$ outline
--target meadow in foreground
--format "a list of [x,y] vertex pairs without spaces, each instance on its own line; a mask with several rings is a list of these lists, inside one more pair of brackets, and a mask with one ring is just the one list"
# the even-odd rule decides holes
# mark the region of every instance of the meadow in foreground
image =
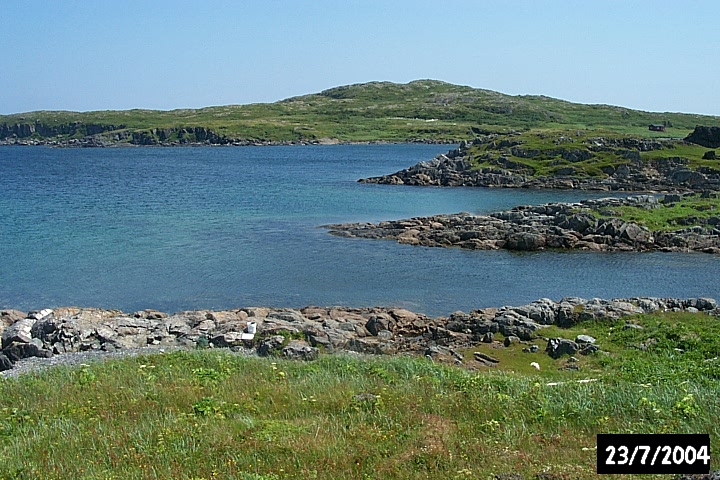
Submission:
[[[484,351],[501,360],[498,367],[476,370],[437,364],[426,358],[328,355],[307,363],[243,356],[227,351],[206,349],[101,362],[77,368],[61,367],[0,382],[0,478],[64,478],[121,479],[162,478],[200,479],[363,478],[495,478],[496,474],[518,472],[526,478],[595,479],[596,433],[710,433],[714,470],[720,450],[720,427],[716,420],[720,405],[720,319],[686,312],[634,317],[629,321],[645,328],[623,329],[626,321],[581,323],[570,329],[550,327],[539,332],[543,336],[572,338],[581,332],[596,337],[602,351],[578,360],[579,371],[566,370],[568,357],[554,360],[542,352],[546,343],[538,338],[539,353],[522,352],[523,345],[494,349],[484,344],[465,352]],[[539,362],[539,372],[529,364]]]

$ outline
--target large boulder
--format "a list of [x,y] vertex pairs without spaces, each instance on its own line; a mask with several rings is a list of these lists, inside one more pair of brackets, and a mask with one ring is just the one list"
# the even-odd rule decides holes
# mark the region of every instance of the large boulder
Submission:
[[577,343],[571,340],[560,338],[549,339],[546,351],[552,358],[557,359],[566,354],[571,355],[575,354],[579,349],[579,347]]
[[26,318],[17,321],[10,326],[4,329],[2,333],[2,348],[5,348],[14,342],[21,343],[29,343],[32,338],[32,333],[31,335],[32,328],[36,321],[34,318]]
[[0,312],[0,335],[3,330],[18,321],[27,317],[26,313],[16,310],[4,310]]
[[13,343],[2,350],[2,354],[8,358],[13,362],[26,358],[35,357],[48,358],[52,356],[52,352],[41,348],[35,343]]
[[512,308],[513,311],[542,325],[552,325],[555,321],[555,304],[551,299],[544,298],[526,305]]
[[688,135],[684,140],[688,142],[703,146],[709,148],[716,148],[720,147],[720,127],[714,126],[709,127],[705,126],[696,126],[693,132]]
[[379,331],[386,330],[392,332],[396,324],[396,320],[390,314],[384,313],[379,313],[371,316],[367,322],[365,326],[368,331],[373,335],[377,336]]

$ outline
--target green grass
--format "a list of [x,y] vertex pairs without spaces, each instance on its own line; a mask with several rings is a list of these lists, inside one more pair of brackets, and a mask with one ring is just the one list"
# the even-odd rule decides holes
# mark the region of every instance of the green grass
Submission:
[[[501,134],[487,138],[484,142],[471,147],[470,152],[474,168],[499,167],[517,171],[533,177],[553,176],[565,169],[571,168],[573,176],[607,177],[620,166],[629,164],[634,161],[651,162],[664,158],[680,157],[687,160],[689,168],[694,169],[705,167],[720,173],[720,160],[708,160],[701,158],[710,149],[687,143],[681,140],[669,140],[668,135],[683,137],[689,132],[672,128],[663,133],[646,131],[641,134],[629,134],[603,127],[594,129],[534,128],[526,131]],[[603,150],[593,148],[601,138],[606,145],[609,141],[632,140],[642,140],[659,143],[661,148],[645,152],[636,151],[629,153],[633,149],[620,146],[611,146]],[[578,152],[586,157],[571,159],[566,155],[570,152]],[[500,157],[508,158],[509,162],[503,161]],[[636,155],[634,159],[628,155]]]
[[[44,373],[0,382],[0,478],[177,478],[184,479],[377,478],[493,478],[496,473],[521,472],[528,478],[545,471],[567,479],[595,479],[595,433],[710,433],[714,460],[720,452],[720,428],[715,419],[720,407],[720,387],[717,358],[720,354],[720,321],[701,314],[642,315],[630,321],[646,326],[644,330],[622,330],[623,322],[580,323],[567,331],[553,327],[540,331],[541,335],[571,337],[582,332],[595,336],[604,352],[581,358],[578,373],[558,370],[568,359],[553,360],[543,353],[523,353],[520,346],[491,352],[500,359],[499,367],[475,371],[432,363],[428,359],[407,357],[365,358],[336,355],[305,363],[239,356],[223,351],[203,350],[109,361],[76,368],[58,367]],[[542,364],[540,373],[528,366],[533,360]],[[586,377],[598,380],[590,383],[575,382]],[[355,395],[371,393],[363,401]]]
[[669,231],[701,225],[703,221],[713,217],[720,217],[720,198],[702,198],[698,195],[686,195],[678,202],[666,204],[662,203],[645,205],[612,207],[613,208],[598,211],[589,209],[585,210],[600,218],[618,218],[645,226],[652,231]]
[[[32,124],[39,122],[47,126],[69,125],[74,122],[99,125],[113,125],[117,128],[110,136],[120,132],[132,132],[193,127],[203,127],[232,140],[283,141],[311,141],[329,138],[347,142],[358,141],[396,141],[401,142],[421,140],[456,141],[472,138],[477,131],[505,132],[509,129],[527,130],[532,128],[604,130],[619,133],[657,137],[684,137],[697,125],[720,125],[720,117],[687,114],[642,112],[614,106],[576,104],[546,97],[505,95],[497,92],[431,80],[422,80],[403,84],[376,82],[338,87],[318,93],[291,98],[271,104],[234,105],[166,111],[144,110],[79,112],[56,111],[39,111],[0,116],[0,124]],[[647,126],[652,123],[664,123],[672,125],[666,133],[647,132]],[[177,134],[169,131],[169,140],[176,140]],[[151,136],[160,138],[156,131]]]

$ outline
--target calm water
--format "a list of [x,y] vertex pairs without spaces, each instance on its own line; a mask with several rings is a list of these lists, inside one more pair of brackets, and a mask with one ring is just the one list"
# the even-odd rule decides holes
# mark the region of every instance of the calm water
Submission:
[[601,254],[582,252],[517,254],[504,251],[485,252],[409,247],[386,241],[336,238],[317,226],[328,223],[383,220],[462,211],[482,213],[522,204],[575,200],[589,196],[583,193],[364,185],[356,183],[357,178],[390,173],[448,150],[447,146],[410,145],[207,148],[65,149],[0,147],[0,308],[28,309],[72,305],[132,310],[154,308],[169,312],[186,309],[217,309],[256,305],[300,307],[307,305],[399,305],[436,316],[459,310],[523,303],[542,297],[701,296],[720,297],[720,257],[701,254]]

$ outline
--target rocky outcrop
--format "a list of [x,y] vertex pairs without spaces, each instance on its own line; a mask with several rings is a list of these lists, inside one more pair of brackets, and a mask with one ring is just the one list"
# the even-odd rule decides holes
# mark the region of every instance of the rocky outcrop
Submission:
[[73,136],[91,136],[110,131],[125,129],[124,125],[101,124],[77,122],[53,125],[49,125],[39,122],[32,123],[18,123],[12,124],[0,123],[0,140],[4,140],[9,138],[22,139],[28,138],[33,136],[40,137]]
[[[639,195],[623,199],[613,198],[594,200],[585,200],[578,203],[553,203],[536,206],[519,206],[511,210],[482,215],[462,213],[381,222],[377,224],[367,223],[337,224],[324,226],[332,234],[338,236],[377,239],[391,239],[404,244],[437,247],[456,247],[479,250],[504,249],[526,251],[550,249],[569,249],[603,251],[699,251],[709,253],[720,253],[720,217],[686,219],[688,223],[699,224],[671,231],[651,231],[637,224],[610,217],[602,218],[602,212],[625,205],[640,206],[644,208],[663,208],[657,198],[649,195]],[[682,197],[678,195],[667,195],[663,202],[679,201]]]
[[[533,340],[548,325],[567,327],[584,320],[617,319],[626,316],[663,310],[705,312],[720,316],[716,300],[704,298],[687,299],[637,298],[606,300],[569,297],[557,302],[544,298],[523,306],[479,309],[469,313],[455,312],[447,317],[432,318],[400,308],[307,307],[300,309],[245,308],[223,311],[184,311],[171,315],[151,309],[128,314],[120,311],[70,307],[24,313],[3,331],[0,355],[0,371],[12,368],[13,364],[27,357],[47,358],[73,352],[113,352],[153,346],[183,348],[211,347],[255,350],[258,355],[276,355],[291,359],[312,360],[323,352],[351,351],[366,354],[394,354],[404,352],[427,356],[439,361],[465,362],[456,349],[472,347],[482,342],[496,342],[492,335],[499,333],[516,343]],[[575,342],[555,340],[547,352],[556,357],[595,345],[589,339],[577,337]],[[475,361],[482,365],[494,365],[494,360],[478,355]],[[20,312],[13,311],[13,318]]]
[[140,146],[215,145],[225,145],[232,144],[245,145],[254,144],[257,142],[231,139],[208,128],[200,126],[188,127],[154,128],[143,130],[132,130],[123,125],[99,124],[76,122],[54,125],[47,125],[39,122],[31,123],[0,124],[0,144],[13,145],[43,145],[73,147],[104,147],[122,144]]
[[[536,176],[531,168],[502,155],[492,157],[492,166],[474,166],[469,150],[473,143],[461,143],[459,148],[437,156],[433,160],[419,163],[406,169],[384,176],[359,179],[360,183],[427,186],[464,186],[543,189],[571,189],[601,191],[674,192],[712,190],[720,190],[720,170],[708,168],[690,169],[688,159],[680,157],[661,158],[645,162],[641,161],[640,152],[662,148],[659,142],[631,138],[607,139],[591,139],[591,144],[586,150],[561,148],[551,152],[542,153],[557,155],[569,162],[578,162],[591,158],[594,153],[610,150],[627,161],[616,166],[608,165],[601,168],[606,176],[577,175],[572,164],[559,169],[551,176]],[[503,148],[509,148],[514,157],[531,158],[538,152],[511,145],[510,140],[504,140]],[[486,139],[477,142],[490,141]]]
[[684,139],[687,142],[703,146],[709,148],[716,148],[720,147],[720,127],[696,126],[693,132]]

